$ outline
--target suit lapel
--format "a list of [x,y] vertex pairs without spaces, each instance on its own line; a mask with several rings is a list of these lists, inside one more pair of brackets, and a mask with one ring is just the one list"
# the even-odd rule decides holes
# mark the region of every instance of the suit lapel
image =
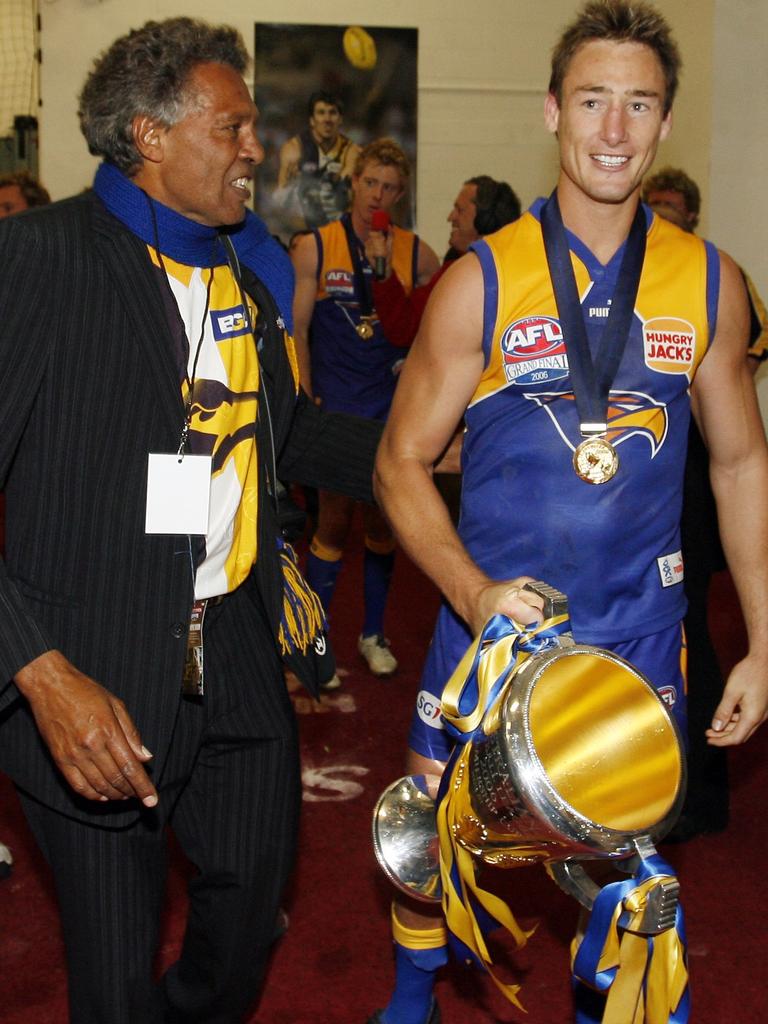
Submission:
[[106,211],[99,200],[94,201],[94,235],[101,259],[111,277],[117,294],[134,326],[134,339],[138,357],[147,366],[147,378],[157,390],[159,408],[173,434],[178,434],[184,419],[184,410],[178,372],[170,339],[165,306],[159,287],[156,270],[149,259],[146,245]]

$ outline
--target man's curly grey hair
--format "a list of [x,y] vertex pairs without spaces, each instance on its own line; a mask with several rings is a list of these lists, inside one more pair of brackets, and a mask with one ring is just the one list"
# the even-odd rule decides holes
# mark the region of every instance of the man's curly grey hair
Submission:
[[205,63],[224,63],[242,75],[250,60],[240,33],[228,25],[215,26],[184,16],[159,22],[151,21],[115,41],[110,48],[97,59],[80,95],[78,114],[81,128],[91,153],[102,157],[130,176],[139,168],[142,159],[133,141],[132,122],[136,116],[147,115],[170,127],[183,117],[189,104],[195,98],[189,94],[189,77],[196,66]]

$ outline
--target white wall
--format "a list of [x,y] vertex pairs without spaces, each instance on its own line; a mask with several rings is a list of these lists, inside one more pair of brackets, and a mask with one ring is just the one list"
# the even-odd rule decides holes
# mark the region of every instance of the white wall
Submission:
[[[733,256],[750,274],[764,301],[768,298],[768,208],[765,178],[768,165],[768,62],[765,50],[765,39],[768,32],[768,4],[763,0],[715,0],[715,41],[713,73],[718,85],[713,93],[710,196],[710,237]],[[768,368],[764,364],[758,375],[758,390],[764,421],[768,427]]]
[[[148,20],[180,13],[223,20],[238,26],[250,48],[253,44],[253,20],[340,24],[356,23],[420,28],[418,213],[420,233],[441,253],[447,241],[446,216],[461,182],[471,174],[486,173],[509,181],[525,203],[553,186],[556,168],[554,143],[543,129],[541,110],[547,81],[550,50],[561,27],[570,20],[578,5],[572,0],[477,0],[471,5],[464,0],[391,0],[386,6],[366,0],[335,0],[334,4],[312,0],[293,0],[288,15],[285,0],[262,0],[257,4],[235,0],[214,14],[209,3],[187,0],[182,4],[144,0],[42,0],[42,46],[41,177],[56,198],[78,191],[90,183],[95,161],[88,157],[76,123],[76,97],[93,58],[121,33]],[[713,0],[666,0],[662,5],[689,59],[672,139],[666,144],[663,159],[684,162],[694,175],[706,178],[709,156],[710,62]]]
[[[461,180],[483,172],[509,181],[525,203],[552,187],[556,171],[555,144],[544,132],[541,113],[551,48],[559,32],[581,4],[570,0],[391,0],[386,6],[367,0],[292,0],[288,14],[285,0],[234,1],[215,12],[203,0],[42,0],[41,177],[55,198],[76,192],[90,183],[96,161],[88,156],[76,122],[76,97],[93,58],[123,32],[148,20],[183,13],[236,24],[251,49],[254,21],[402,26],[419,28],[419,111],[418,230],[441,253],[448,239],[445,219]],[[768,34],[768,2],[760,0],[656,0],[673,27],[683,55],[684,68],[671,137],[661,148],[656,164],[682,165],[699,183],[703,197],[701,231],[731,253],[748,269],[764,297],[768,297],[768,191],[762,183],[768,163],[768,69],[764,41]],[[764,412],[768,418],[768,369],[759,378]],[[20,0],[0,0],[0,29],[12,5]]]
[[763,0],[715,0],[713,72],[718,84],[712,99],[711,124],[710,236],[746,268],[763,296],[768,295],[768,210],[766,180],[768,164],[768,64],[765,41],[768,31],[768,4]]

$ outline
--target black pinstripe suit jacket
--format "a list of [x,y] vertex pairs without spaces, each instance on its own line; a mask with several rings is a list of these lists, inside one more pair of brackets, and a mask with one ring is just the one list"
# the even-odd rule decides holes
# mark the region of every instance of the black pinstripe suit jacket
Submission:
[[[0,483],[6,490],[6,560],[0,567],[0,766],[41,801],[76,817],[90,817],[95,806],[75,798],[50,759],[12,679],[17,670],[53,647],[124,700],[160,772],[178,705],[192,587],[187,538],[144,534],[147,452],[176,450],[184,413],[160,286],[143,243],[108,214],[96,196],[85,195],[3,221],[0,227]],[[285,350],[274,336],[268,337],[261,355],[271,406],[281,476],[371,500],[370,473],[381,425],[321,414],[302,394],[297,401]],[[281,585],[274,541],[276,527],[270,502],[261,500],[258,563],[245,586],[257,588],[273,623],[280,611]],[[101,817],[104,823],[125,823],[124,811],[113,817],[108,805]]]

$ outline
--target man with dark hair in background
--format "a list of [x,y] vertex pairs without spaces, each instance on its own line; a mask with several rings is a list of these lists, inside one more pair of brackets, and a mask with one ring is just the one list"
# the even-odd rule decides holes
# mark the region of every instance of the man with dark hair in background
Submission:
[[[383,138],[371,143],[360,152],[352,175],[352,208],[338,221],[334,221],[299,239],[292,256],[297,278],[294,312],[301,381],[305,389],[326,408],[385,420],[390,406],[404,349],[395,346],[382,329],[372,291],[375,267],[366,257],[365,245],[377,217],[387,218],[409,182],[410,168],[405,152],[391,139]],[[384,615],[394,561],[395,544],[390,528],[378,508],[371,504],[363,506],[365,542],[364,569],[364,618],[357,649],[375,676],[389,676],[397,670],[397,664],[384,633]],[[307,562],[307,579],[328,610],[342,563],[342,555],[351,529],[354,501],[326,489],[319,494],[319,515]],[[430,279],[439,265],[432,249],[411,232],[393,225],[388,230],[391,245],[390,264],[406,292]],[[331,685],[340,685],[336,676]]]
[[[373,297],[385,335],[395,344],[406,348],[411,345],[417,333],[428,299],[438,282],[456,259],[465,254],[474,242],[517,219],[521,213],[520,201],[509,184],[486,175],[479,175],[466,179],[446,219],[451,226],[448,249],[442,265],[429,281],[407,293],[391,267],[391,238],[387,233],[371,231],[366,242],[366,256],[372,266],[377,259],[385,261],[385,272],[382,278],[373,280]],[[440,475],[437,485],[455,521],[458,517],[458,510],[461,482],[459,471],[460,431],[456,432],[455,442],[447,452],[444,468],[451,466],[454,471]]]
[[[709,463],[707,449],[694,420],[690,424],[686,464],[681,532],[683,558],[686,569],[685,588],[689,606],[684,620],[688,652],[688,710],[689,742],[687,752],[688,778],[685,802],[679,819],[666,841],[686,841],[698,835],[721,831],[727,826],[729,817],[729,795],[727,751],[707,744],[705,730],[720,700],[723,681],[708,625],[708,594],[713,573],[726,568],[726,562],[720,541],[715,500],[709,481]],[[697,183],[681,168],[665,167],[645,178],[643,185],[643,200],[659,215],[689,232],[695,231],[699,221],[701,197]],[[768,314],[752,282],[742,270],[750,305],[750,328],[747,343],[748,364],[753,374],[768,355]]]
[[517,219],[522,214],[519,199],[507,182],[496,180],[486,174],[469,178],[463,185],[446,220],[451,224],[448,252],[441,267],[426,284],[418,286],[407,295],[397,274],[392,272],[391,257],[392,237],[387,233],[373,230],[369,233],[365,248],[367,258],[372,267],[379,258],[384,260],[384,274],[373,280],[373,296],[385,334],[394,343],[405,347],[411,344],[416,334],[428,299],[433,289],[453,260],[466,253],[472,243]]
[[33,207],[46,205],[51,202],[49,192],[27,171],[18,171],[0,176],[0,219]]
[[343,109],[339,98],[324,90],[312,92],[308,102],[308,126],[281,146],[276,198],[278,204],[289,204],[293,195],[297,196],[307,228],[315,228],[337,219],[345,212],[349,204],[350,180],[361,147],[341,132]]
[[[16,783],[28,821],[53,871],[65,940],[71,1024],[242,1021],[259,991],[276,931],[280,897],[294,862],[301,797],[296,726],[282,671],[286,634],[275,475],[371,500],[370,474],[379,425],[322,413],[300,390],[290,326],[293,276],[288,256],[247,207],[254,170],[264,155],[256,133],[257,112],[242,76],[249,57],[237,30],[185,18],[147,23],[117,40],[97,61],[80,95],[80,123],[91,152],[103,157],[90,192],[0,224],[0,482],[7,492],[6,555],[0,582],[0,765]],[[157,984],[153,977],[166,870],[166,826],[170,826],[196,870],[189,886],[190,908],[181,955]],[[293,632],[295,646],[308,651],[310,635]]]
[[[411,732],[408,772],[440,776],[454,745],[439,716],[418,713],[426,703],[439,707],[443,689],[472,640],[497,612],[525,625],[542,621],[542,598],[524,585],[539,579],[567,595],[574,640],[623,655],[663,692],[671,712],[685,728],[685,683],[681,661],[685,604],[679,526],[688,421],[692,410],[708,443],[724,546],[743,606],[750,644],[748,655],[733,668],[706,734],[719,747],[744,742],[766,718],[768,704],[768,453],[752,380],[743,357],[749,314],[742,279],[731,258],[654,216],[640,204],[641,183],[670,127],[681,59],[668,25],[655,8],[633,0],[596,0],[585,5],[555,46],[544,123],[558,141],[560,169],[555,193],[537,201],[519,220],[474,245],[438,283],[404,368],[377,455],[376,493],[403,547],[441,589],[445,597],[427,659]],[[398,894],[393,911],[397,979],[391,999],[369,1024],[438,1024],[440,1013],[433,995],[434,974],[447,959],[447,937],[441,916]],[[461,519],[457,533],[433,484],[430,465],[465,417]],[[575,366],[591,365],[603,389],[579,386]],[[663,344],[670,317],[686,333],[677,344]]]

